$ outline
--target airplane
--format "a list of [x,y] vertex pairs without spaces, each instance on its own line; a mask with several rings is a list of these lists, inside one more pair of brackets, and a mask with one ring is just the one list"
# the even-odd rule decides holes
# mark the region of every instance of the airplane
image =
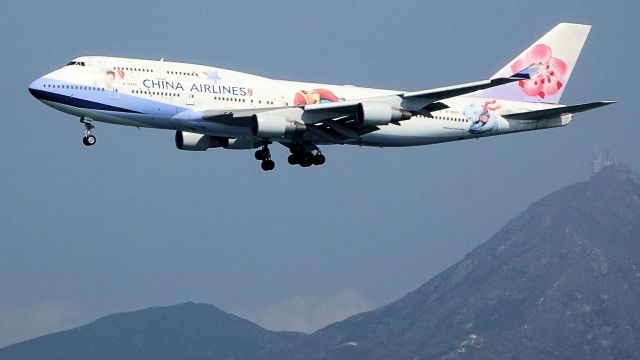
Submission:
[[289,164],[305,167],[324,164],[326,159],[318,146],[338,144],[383,147],[396,147],[425,145],[565,126],[572,122],[573,114],[616,103],[612,101],[600,101],[567,106],[558,104],[591,29],[590,25],[560,23],[490,78],[486,80],[419,91],[402,91],[278,80],[221,68],[185,63],[99,56],[85,56],[74,59],[61,68],[39,78],[30,84],[29,91],[36,99],[53,108],[80,118],[85,127],[83,143],[89,147],[97,143],[93,131],[95,122],[171,130],[175,131],[175,145],[180,150],[205,151],[211,148],[234,149],[256,149],[255,156],[264,171],[274,170],[275,165],[268,145],[279,143],[290,149]]

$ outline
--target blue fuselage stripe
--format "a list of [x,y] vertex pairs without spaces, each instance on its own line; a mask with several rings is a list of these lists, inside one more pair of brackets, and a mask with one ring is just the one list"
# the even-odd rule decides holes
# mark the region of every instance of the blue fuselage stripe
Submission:
[[72,96],[30,88],[29,91],[35,97],[40,100],[49,101],[57,103],[85,109],[132,113],[141,113],[141,112],[119,107],[113,106],[98,102],[87,100]]

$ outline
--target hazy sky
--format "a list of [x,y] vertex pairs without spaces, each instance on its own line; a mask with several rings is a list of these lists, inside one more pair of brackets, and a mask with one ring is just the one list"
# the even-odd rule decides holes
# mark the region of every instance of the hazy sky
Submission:
[[[351,1],[110,1],[3,1],[0,5],[1,66],[4,70],[0,90],[3,111],[0,150],[0,346],[54,331],[77,326],[110,313],[189,301],[207,302],[255,321],[270,329],[313,330],[324,324],[398,299],[456,261],[529,205],[548,192],[588,177],[592,153],[606,150],[635,169],[640,169],[640,121],[633,107],[638,105],[640,45],[640,3],[635,0],[610,2],[596,1]],[[328,160],[325,166],[306,169],[286,165],[286,148],[272,146],[277,171],[264,173],[250,151],[211,150],[202,154],[176,151],[172,132],[97,124],[98,145],[88,149],[81,143],[83,128],[77,119],[44,106],[28,94],[29,82],[80,55],[109,55],[201,63],[285,79],[415,90],[485,79],[560,21],[591,23],[593,30],[562,100],[567,103],[615,99],[620,104],[582,114],[566,128],[415,148],[389,149],[326,146],[323,150]]]

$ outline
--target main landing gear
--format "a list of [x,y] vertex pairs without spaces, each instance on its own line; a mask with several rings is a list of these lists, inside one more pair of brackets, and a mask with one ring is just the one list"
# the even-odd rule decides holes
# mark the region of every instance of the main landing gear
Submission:
[[265,171],[270,171],[274,169],[275,167],[275,163],[271,158],[271,154],[267,144],[264,144],[261,149],[260,149],[255,152],[255,159],[261,161],[261,168]]
[[[296,143],[289,146],[291,154],[288,158],[289,165],[299,165],[302,167],[306,167],[323,165],[326,161],[325,157],[317,146],[307,143]],[[271,158],[271,153],[268,147],[269,143],[264,143],[261,148],[255,151],[255,159],[261,161],[261,168],[265,171],[272,171],[275,167],[275,163]]]
[[326,157],[322,154],[317,146],[306,144],[292,144],[290,148],[291,155],[289,155],[288,160],[289,164],[294,165],[299,165],[302,167],[309,167],[313,165],[317,166],[322,165],[326,162]]
[[86,146],[91,146],[95,144],[96,142],[96,138],[92,133],[91,131],[94,127],[94,125],[92,124],[90,119],[87,119],[83,117],[79,121],[84,124],[85,128],[85,130],[83,140],[83,144]]

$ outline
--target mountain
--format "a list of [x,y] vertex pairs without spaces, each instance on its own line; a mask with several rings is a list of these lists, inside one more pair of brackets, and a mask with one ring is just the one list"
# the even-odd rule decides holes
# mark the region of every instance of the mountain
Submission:
[[231,359],[235,360],[252,359],[269,353],[269,358],[278,359],[284,350],[288,349],[304,335],[299,333],[268,331],[248,321],[222,311],[211,305],[190,303],[175,306],[150,308],[138,311],[110,315],[85,326],[41,337],[0,349],[0,360],[25,360],[30,359],[49,360],[120,360]]
[[109,316],[82,327],[13,345],[0,350],[1,360],[46,359],[92,360],[147,359],[264,359],[628,359],[640,357],[640,198],[640,177],[623,164],[607,166],[587,181],[568,186],[543,198],[512,220],[487,242],[477,247],[460,261],[398,301],[373,311],[356,315],[322,329],[311,335],[268,331],[252,323],[221,311],[210,305],[188,303],[171,307],[155,308]]
[[373,311],[357,315],[318,331],[297,347],[296,358],[303,359],[611,359],[639,358],[640,347],[640,177],[624,165],[612,165],[605,168],[587,181],[568,186],[543,198],[511,221],[492,238],[469,253],[465,258],[402,299]]

